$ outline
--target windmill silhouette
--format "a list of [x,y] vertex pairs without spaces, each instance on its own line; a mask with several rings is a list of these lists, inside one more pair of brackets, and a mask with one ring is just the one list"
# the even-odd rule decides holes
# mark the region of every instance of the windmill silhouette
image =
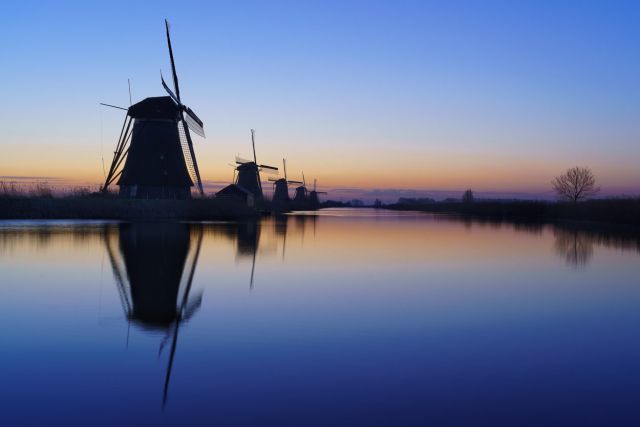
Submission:
[[235,171],[237,172],[234,184],[254,195],[255,200],[261,200],[263,197],[263,190],[260,176],[260,172],[264,172],[268,174],[273,174],[278,172],[278,168],[271,166],[262,164],[258,164],[257,159],[255,145],[255,130],[251,129],[251,133],[253,156],[253,161],[247,160],[236,156],[236,162]]
[[189,198],[191,194],[190,187],[196,185],[200,195],[204,195],[202,183],[191,136],[190,130],[205,138],[203,123],[193,111],[182,102],[178,79],[171,42],[168,22],[165,20],[166,35],[171,65],[174,90],[172,91],[166,83],[161,72],[161,83],[169,96],[151,97],[125,108],[104,104],[108,106],[122,109],[128,111],[120,133],[112,162],[101,190],[106,193],[113,183],[119,186],[120,196],[136,198]]
[[308,209],[309,201],[308,195],[308,191],[306,185],[306,181],[304,176],[304,172],[302,172],[302,176],[303,180],[300,186],[296,187],[293,202],[294,209],[299,210],[303,210]]
[[325,192],[317,191],[316,187],[317,183],[317,179],[314,179],[314,183],[313,190],[309,192],[309,204],[311,209],[318,209],[320,205],[320,203],[318,195],[321,194],[328,194]]
[[290,201],[289,193],[288,188],[289,184],[303,184],[299,181],[288,180],[286,166],[286,159],[283,158],[283,164],[284,178],[277,178],[269,177],[269,181],[273,182],[274,190],[272,201],[272,208],[276,211],[284,211],[289,209]]

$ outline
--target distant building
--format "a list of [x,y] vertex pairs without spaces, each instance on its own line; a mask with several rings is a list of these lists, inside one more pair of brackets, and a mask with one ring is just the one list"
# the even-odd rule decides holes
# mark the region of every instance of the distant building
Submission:
[[255,197],[253,193],[242,186],[237,184],[230,184],[222,189],[216,193],[216,198],[226,199],[239,200],[243,201],[247,206],[252,207],[255,205]]

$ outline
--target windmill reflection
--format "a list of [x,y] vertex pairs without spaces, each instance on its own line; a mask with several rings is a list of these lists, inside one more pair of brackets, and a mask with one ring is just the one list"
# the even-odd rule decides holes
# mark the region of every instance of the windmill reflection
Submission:
[[192,284],[201,246],[203,233],[201,227],[178,223],[143,223],[139,224],[120,224],[117,247],[108,234],[105,241],[122,305],[123,310],[128,321],[147,330],[161,331],[165,333],[160,345],[160,354],[170,341],[169,356],[163,390],[163,407],[166,403],[180,326],[191,318],[200,307],[202,299],[202,292],[192,295]]
[[253,285],[258,247],[260,242],[261,228],[261,221],[246,221],[248,222],[231,223],[220,225],[220,231],[229,239],[235,240],[236,244],[236,256],[239,258],[251,258],[252,265],[249,286],[252,291]]
[[276,215],[274,218],[274,231],[276,236],[282,236],[282,260],[284,263],[285,259],[286,247],[286,243],[288,223],[289,216],[285,215]]

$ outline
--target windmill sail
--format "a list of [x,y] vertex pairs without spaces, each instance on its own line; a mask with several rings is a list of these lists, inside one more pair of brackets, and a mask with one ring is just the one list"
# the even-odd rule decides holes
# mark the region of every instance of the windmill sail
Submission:
[[237,164],[241,164],[250,163],[253,161],[245,159],[239,156],[236,156],[235,160]]
[[[204,133],[202,121],[195,115],[192,110],[182,104],[181,100],[178,80],[171,42],[169,28],[169,22],[165,20],[166,33],[174,83],[175,95],[174,95],[161,77],[163,85],[172,97],[178,103],[180,118],[179,131],[185,162],[193,181],[198,187],[200,194],[204,196],[204,193],[191,137],[189,130],[189,122],[193,122],[194,132],[204,137]],[[185,119],[185,110],[187,114],[186,115],[189,119]]]
[[264,174],[272,175],[276,175],[280,172],[278,172],[278,168],[270,166],[264,165],[259,165],[260,171],[266,173]]
[[184,118],[189,128],[195,132],[195,133],[204,138],[205,134],[202,121],[195,115],[195,113],[187,107],[185,113]]
[[178,104],[180,104],[179,100],[178,99],[171,89],[168,86],[164,80],[161,71],[161,81],[164,88],[174,101]]
[[190,176],[192,180],[198,187],[201,194],[203,194],[203,188],[197,167],[197,163],[194,155],[188,126],[185,126],[184,121],[181,121],[178,126],[181,145],[184,158]]
[[170,57],[170,60],[172,68],[172,73],[174,82],[174,86],[177,99],[180,105],[180,94],[177,74],[175,64],[172,47],[170,38],[169,25],[168,21],[165,18],[165,23],[167,40]]

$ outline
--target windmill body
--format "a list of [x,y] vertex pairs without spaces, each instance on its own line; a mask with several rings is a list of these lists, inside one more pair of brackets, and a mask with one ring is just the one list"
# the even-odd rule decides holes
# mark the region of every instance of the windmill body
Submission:
[[295,189],[294,203],[298,204],[302,204],[307,202],[308,200],[308,193],[306,187],[303,185],[300,186]]
[[302,184],[302,181],[292,181],[287,178],[286,159],[283,159],[284,178],[274,179],[269,180],[273,182],[274,190],[272,201],[272,210],[279,212],[287,211],[291,209],[291,199],[289,195],[289,184]]
[[310,209],[316,210],[319,209],[320,205],[319,195],[322,194],[326,194],[326,192],[317,191],[316,184],[317,186],[317,180],[314,179],[314,185],[313,190],[309,192],[309,199],[308,197]]
[[310,191],[309,194],[309,203],[312,208],[317,208],[319,205],[320,204],[318,194],[316,191]]
[[194,185],[184,160],[180,137],[180,117],[178,107],[169,96],[161,97],[147,98],[129,108],[128,115],[133,121],[132,133],[128,154],[118,183],[120,196],[135,198],[170,198],[179,199],[190,198],[191,188]]
[[258,200],[262,199],[263,195],[258,166],[255,162],[246,162],[248,163],[243,163],[237,166],[237,175],[235,184],[253,194],[255,199]]
[[274,193],[272,201],[274,205],[279,205],[288,206],[289,202],[290,202],[290,198],[288,190],[288,183],[285,178],[281,178],[274,181]]

